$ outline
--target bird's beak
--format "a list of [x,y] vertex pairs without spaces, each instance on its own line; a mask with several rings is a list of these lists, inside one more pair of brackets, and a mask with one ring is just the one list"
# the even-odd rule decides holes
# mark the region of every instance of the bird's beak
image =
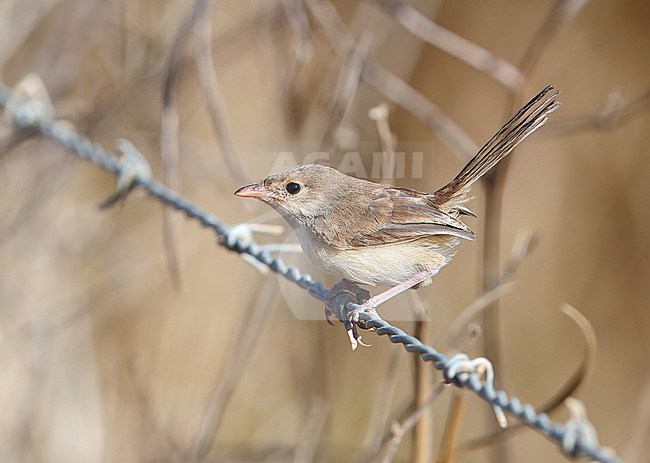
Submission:
[[259,184],[252,184],[250,185],[244,186],[235,191],[235,196],[245,197],[249,197],[256,198],[262,200],[270,200],[270,191]]

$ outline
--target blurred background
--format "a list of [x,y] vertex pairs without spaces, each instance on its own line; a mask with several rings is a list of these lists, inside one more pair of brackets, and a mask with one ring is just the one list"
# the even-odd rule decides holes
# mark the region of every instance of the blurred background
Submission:
[[[497,386],[540,408],[550,406],[552,419],[564,422],[571,416],[562,400],[570,394],[583,402],[602,442],[630,462],[650,461],[650,217],[646,200],[650,195],[650,4],[642,0],[600,1],[274,0],[270,1],[150,0],[1,0],[0,5],[0,81],[14,87],[27,73],[37,73],[45,83],[58,115],[109,149],[119,137],[130,139],[144,155],[158,178],[228,224],[247,222],[284,225],[280,217],[263,205],[233,197],[234,189],[284,166],[316,158],[350,173],[371,173],[386,144],[403,154],[404,170],[386,181],[430,192],[445,184],[518,107],[550,82],[561,90],[562,107],[544,128],[523,143],[488,181],[474,188],[475,198],[469,205],[479,218],[467,220],[479,239],[461,244],[456,257],[428,287],[396,299],[379,312],[392,322],[445,352],[487,356],[495,363]],[[0,136],[0,462],[184,462],[565,461],[557,446],[526,428],[493,439],[496,426],[492,409],[469,393],[440,387],[441,375],[375,333],[362,335],[373,347],[352,352],[342,326],[325,323],[320,302],[216,245],[214,235],[138,192],[111,209],[99,211],[98,204],[115,190],[114,178],[47,139],[15,132],[3,121]],[[330,285],[335,280],[312,269],[292,246],[285,246],[286,259]],[[281,235],[254,235],[262,243],[295,242],[286,228]],[[472,302],[477,316],[456,319]],[[387,116],[371,119],[368,112],[379,105]],[[412,411],[433,397],[418,421]]]

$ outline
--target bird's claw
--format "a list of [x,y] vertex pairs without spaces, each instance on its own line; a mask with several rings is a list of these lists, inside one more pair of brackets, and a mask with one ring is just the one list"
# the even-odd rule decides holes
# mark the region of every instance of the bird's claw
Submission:
[[324,308],[324,315],[326,320],[330,325],[334,326],[332,319],[336,319],[336,317],[334,313],[328,306],[327,302],[326,301]]
[[360,345],[366,347],[371,347],[371,345],[363,343],[361,339],[361,335],[359,333],[359,328],[366,330],[375,330],[372,328],[367,327],[364,321],[360,319],[360,314],[368,312],[376,313],[375,307],[374,307],[367,303],[362,303],[364,304],[354,306],[348,313],[348,322],[346,328],[348,328],[348,336],[349,336],[352,348],[354,351]]
[[351,345],[352,350],[356,350],[359,344],[364,347],[371,347],[371,344],[367,344],[362,341],[361,337],[358,332],[357,326],[352,324],[352,327],[347,330],[348,337]]

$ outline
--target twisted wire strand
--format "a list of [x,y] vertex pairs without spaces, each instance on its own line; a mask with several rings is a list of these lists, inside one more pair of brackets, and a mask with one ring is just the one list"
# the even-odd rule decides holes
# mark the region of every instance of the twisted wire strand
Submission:
[[446,381],[459,387],[469,389],[492,406],[496,405],[509,413],[523,423],[558,443],[562,451],[572,457],[585,457],[605,463],[616,463],[621,461],[598,445],[587,443],[568,434],[574,429],[564,425],[552,422],[546,413],[537,413],[531,404],[522,404],[518,398],[509,396],[503,391],[496,391],[491,381],[481,381],[478,375],[459,370],[453,371],[459,362],[465,361],[467,357],[462,354],[451,358],[439,352],[434,348],[424,344],[418,339],[408,334],[372,313],[361,313],[360,318],[371,328],[375,328],[378,335],[386,335],[392,343],[400,343],[409,352],[417,354],[425,361],[432,361],[436,369],[442,372]]
[[[537,413],[531,405],[521,403],[517,397],[510,397],[503,391],[495,390],[490,375],[483,381],[480,372],[466,366],[472,363],[466,355],[462,354],[450,358],[372,313],[361,313],[360,318],[368,328],[376,329],[377,335],[387,335],[391,342],[402,344],[405,350],[419,355],[423,360],[434,362],[435,368],[442,372],[446,381],[459,387],[469,389],[498,410],[504,410],[528,426],[556,442],[564,453],[573,457],[587,457],[603,463],[616,463],[621,461],[598,445],[597,440],[582,439],[581,428],[574,423],[570,426],[551,422],[547,415]],[[252,240],[242,240],[229,226],[154,179],[149,177],[138,177],[133,179],[130,187],[139,186],[151,196],[184,214],[187,218],[196,220],[202,227],[210,229],[217,235],[219,244],[234,252],[251,256],[274,272],[284,277],[306,290],[315,298],[323,300],[325,296],[325,288],[321,282],[313,280],[309,274],[303,274],[297,267],[288,265],[280,258],[273,257]],[[18,96],[8,87],[0,82],[0,104],[5,110],[5,114],[17,128],[38,133],[55,141],[80,157],[115,175],[118,179],[127,169],[122,160],[75,130],[67,123],[58,122],[53,118],[9,114],[8,104]],[[344,297],[338,299],[343,306],[337,311],[341,314],[353,309],[355,304]],[[33,100],[24,98],[25,104]]]
[[[275,258],[253,241],[243,243],[236,234],[230,235],[230,227],[212,215],[202,210],[183,197],[152,178],[139,178],[134,181],[151,196],[156,198],[165,204],[185,214],[187,218],[197,220],[201,226],[212,230],[219,239],[219,244],[232,251],[242,254],[248,254],[277,273],[307,290],[313,297],[323,300],[325,290],[321,282],[315,282],[309,274],[302,274],[298,268],[287,264],[280,258]],[[21,129],[35,131],[48,138],[52,139],[80,157],[98,166],[119,178],[124,169],[123,164],[114,154],[75,130],[69,124],[58,122],[53,119],[42,119],[26,117],[17,118],[9,114],[10,121]],[[9,102],[18,96],[8,87],[0,82],[0,106],[6,109]],[[24,99],[25,104],[30,100]]]

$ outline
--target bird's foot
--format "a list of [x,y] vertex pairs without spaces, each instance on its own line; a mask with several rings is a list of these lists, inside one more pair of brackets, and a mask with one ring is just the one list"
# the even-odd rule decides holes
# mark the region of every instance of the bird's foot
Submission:
[[362,304],[370,298],[370,292],[359,286],[355,283],[344,278],[330,288],[326,291],[323,299],[325,304],[324,310],[326,320],[333,326],[332,320],[336,319],[344,322],[347,317],[343,317],[347,310],[344,306],[349,302],[353,302],[357,304]]
[[[325,305],[325,318],[331,325],[333,317],[337,319],[345,325],[353,351],[360,345],[365,346],[370,346],[361,342],[361,337],[359,333],[359,328],[364,329],[368,329],[363,321],[360,320],[359,315],[361,312],[375,311],[374,307],[366,303],[370,298],[370,292],[360,287],[356,284],[346,279],[342,279],[325,293],[324,299]],[[354,309],[348,308],[348,303],[352,303],[357,304]]]

